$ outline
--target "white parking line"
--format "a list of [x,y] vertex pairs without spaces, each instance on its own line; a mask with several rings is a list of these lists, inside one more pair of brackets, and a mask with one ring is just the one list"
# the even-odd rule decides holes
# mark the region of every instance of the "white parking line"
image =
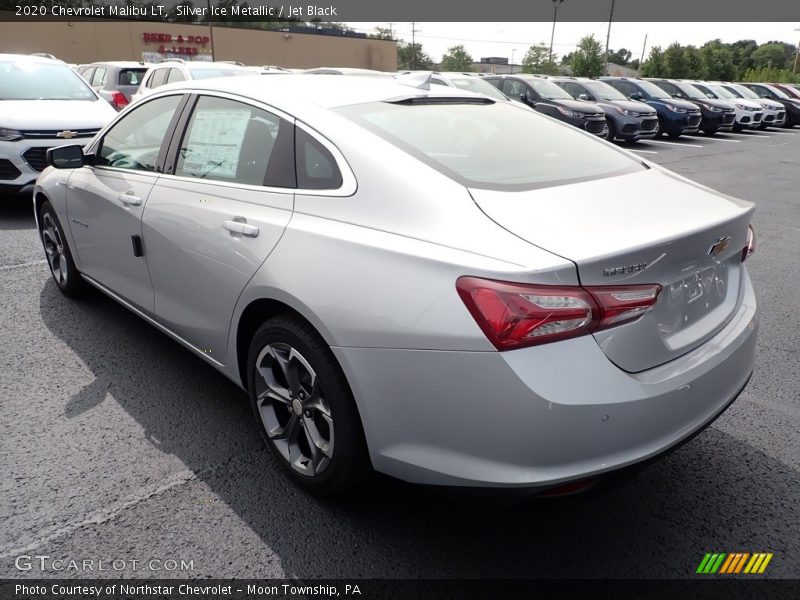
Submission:
[[752,139],[762,138],[769,138],[769,135],[764,135],[753,132],[746,132],[748,133],[740,132],[731,132],[726,135],[733,135],[737,136],[748,137]]
[[777,131],[770,130],[762,132],[771,135],[795,135],[796,133],[800,133],[800,129],[799,131]]
[[629,149],[630,151],[635,152],[653,154],[658,154],[658,151],[643,150],[633,149]]
[[648,140],[648,143],[666,144],[680,146],[684,147],[688,147],[703,148],[704,146],[696,144],[692,144],[677,142],[672,142],[656,140]]
[[742,141],[740,140],[733,140],[720,137],[716,136],[712,136],[714,137],[710,137],[706,138],[707,141],[711,141],[715,142],[719,141],[724,142],[739,143]]

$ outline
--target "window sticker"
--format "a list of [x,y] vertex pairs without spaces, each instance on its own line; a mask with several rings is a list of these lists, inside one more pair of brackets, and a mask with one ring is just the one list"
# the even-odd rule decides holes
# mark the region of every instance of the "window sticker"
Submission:
[[182,151],[184,160],[183,171],[185,175],[201,178],[207,177],[235,179],[240,152],[251,113],[249,109],[228,108],[224,109],[199,109],[193,117],[189,139]]

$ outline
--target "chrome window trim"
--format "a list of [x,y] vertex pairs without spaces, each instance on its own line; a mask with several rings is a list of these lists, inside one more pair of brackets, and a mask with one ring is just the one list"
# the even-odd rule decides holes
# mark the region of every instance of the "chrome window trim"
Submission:
[[[86,146],[88,153],[94,153],[99,142],[109,129],[129,112],[147,102],[173,95],[215,96],[246,104],[271,113],[302,129],[317,141],[331,153],[342,176],[342,184],[339,188],[327,189],[284,188],[265,186],[260,186],[215,180],[202,180],[207,184],[286,194],[298,194],[308,196],[348,197],[354,195],[358,188],[355,176],[339,148],[310,126],[284,111],[259,100],[237,94],[214,90],[198,90],[187,88],[157,92],[149,95],[132,105],[98,132],[93,141]],[[169,180],[183,180],[198,183],[198,178],[154,172],[103,166],[96,166],[95,169],[133,173],[151,173]]]

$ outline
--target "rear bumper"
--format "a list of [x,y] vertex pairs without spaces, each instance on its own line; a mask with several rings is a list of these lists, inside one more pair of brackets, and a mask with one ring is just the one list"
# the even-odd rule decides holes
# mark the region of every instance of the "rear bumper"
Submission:
[[748,276],[741,305],[726,327],[702,346],[666,364],[634,375],[623,371],[611,363],[591,336],[503,353],[345,348],[333,348],[355,393],[375,469],[411,482],[453,486],[545,488],[627,467],[658,456],[708,426],[737,397],[752,372],[758,326],[755,298]]

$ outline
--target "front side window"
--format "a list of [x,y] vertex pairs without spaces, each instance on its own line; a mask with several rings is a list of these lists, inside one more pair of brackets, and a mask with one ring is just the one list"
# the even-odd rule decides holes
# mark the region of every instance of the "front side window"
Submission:
[[178,68],[173,68],[169,70],[169,72],[165,83],[173,83],[183,81],[186,79],[182,72]]
[[430,104],[407,105],[377,102],[338,108],[339,113],[445,175],[468,187],[512,191],[538,188],[612,176],[645,169],[644,165],[620,151],[574,129],[531,111],[525,111],[509,103],[478,104],[470,103],[442,105]]
[[144,103],[127,114],[115,124],[104,136],[95,160],[96,166],[105,166],[143,171],[155,171],[160,148],[182,96],[177,95],[160,98]]
[[681,91],[678,87],[668,82],[659,82],[657,85],[673,97],[684,98],[686,97],[686,94]]
[[507,79],[503,80],[502,91],[508,96],[512,98],[519,98],[526,93],[526,86],[522,82],[515,80]]
[[250,185],[265,185],[273,187],[295,187],[293,144],[293,125],[280,117],[255,107],[228,99],[209,96],[203,96],[198,100],[180,146],[175,173],[180,176]]

